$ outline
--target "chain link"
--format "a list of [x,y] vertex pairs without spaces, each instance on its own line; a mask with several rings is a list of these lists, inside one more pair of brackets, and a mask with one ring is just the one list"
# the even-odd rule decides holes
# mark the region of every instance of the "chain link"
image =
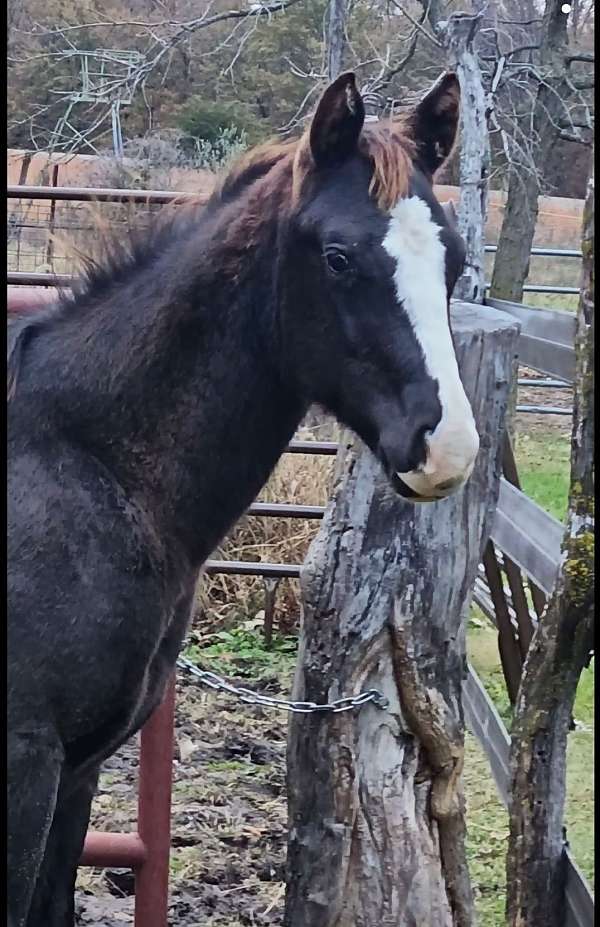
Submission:
[[204,685],[216,691],[224,692],[233,696],[245,703],[297,713],[337,713],[360,708],[367,703],[371,703],[381,709],[387,709],[389,705],[388,699],[375,689],[371,689],[354,696],[341,698],[325,704],[318,704],[311,702],[294,701],[277,698],[254,692],[246,688],[235,686],[227,682],[215,673],[201,669],[185,657],[180,657],[177,662],[179,667],[185,670]]

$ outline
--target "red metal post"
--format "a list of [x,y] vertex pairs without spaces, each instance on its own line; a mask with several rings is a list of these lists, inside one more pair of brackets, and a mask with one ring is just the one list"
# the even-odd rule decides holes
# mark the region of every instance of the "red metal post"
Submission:
[[9,315],[12,313],[17,314],[34,313],[41,310],[44,306],[57,300],[59,294],[55,287],[42,288],[38,286],[8,286],[7,288],[7,311]]
[[89,831],[86,836],[84,848],[79,865],[103,868],[108,867],[130,867],[136,870],[144,864],[147,858],[147,850],[138,833],[114,833]]
[[169,683],[162,703],[143,727],[141,734],[138,798],[138,833],[122,833],[88,832],[80,864],[101,867],[132,867],[135,873],[135,927],[167,927],[173,746],[174,740],[175,682],[174,675]]
[[172,769],[174,737],[175,681],[174,675],[169,684],[162,703],[142,729],[141,741],[138,809],[138,825],[139,835],[146,850],[146,859],[136,872],[135,927],[167,927],[172,777]]

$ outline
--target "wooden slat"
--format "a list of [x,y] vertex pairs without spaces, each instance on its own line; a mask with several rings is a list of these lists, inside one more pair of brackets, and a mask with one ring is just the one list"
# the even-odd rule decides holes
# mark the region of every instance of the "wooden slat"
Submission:
[[[485,577],[485,573],[482,565],[479,569],[483,571],[476,579],[473,591],[473,601],[497,629],[497,623],[492,601]],[[514,626],[516,635],[518,632],[518,619],[511,596],[510,589],[504,586],[504,595],[508,608],[511,622]],[[534,611],[529,610],[529,618],[534,631],[537,626],[538,618]]]
[[583,875],[575,862],[571,852],[567,850],[566,908],[565,927],[590,927],[595,923],[594,916],[594,897]]
[[519,360],[524,365],[569,382],[573,381],[575,368],[574,349],[575,325],[575,314],[559,310],[551,310],[527,306],[504,300],[488,299],[485,304],[509,314],[518,320],[521,326],[518,349]]
[[521,571],[515,563],[508,557],[504,555],[503,560],[504,571],[506,575],[510,590],[512,603],[518,628],[518,641],[523,661],[525,660],[534,629],[525,593]]
[[531,336],[524,333],[519,336],[518,347],[518,354],[519,362],[525,366],[529,367],[551,376],[555,376],[567,381],[572,382],[574,378],[575,366],[574,350],[567,346],[548,340]]
[[572,349],[574,345],[576,322],[576,314],[560,310],[553,310],[534,307],[504,300],[492,299],[487,299],[485,304],[506,312],[516,318],[520,323],[523,334],[561,344]]
[[492,600],[486,585],[482,582],[476,579],[472,597],[474,602],[497,629],[497,622]]
[[466,723],[486,753],[499,794],[504,805],[508,803],[510,738],[495,707],[473,667],[468,663],[468,673],[463,684],[463,702]]
[[482,559],[487,583],[490,593],[496,618],[496,623],[498,630],[498,644],[501,663],[510,701],[513,706],[516,700],[522,671],[522,660],[520,648],[516,636],[516,630],[513,624],[504,592],[502,577],[493,543],[489,541],[485,549]]
[[546,512],[523,493],[505,480],[501,479],[499,498],[491,535],[494,543],[514,562],[549,596],[552,592],[560,565],[561,547],[564,529],[561,523]]
[[[502,460],[503,475],[506,480],[517,489],[522,491],[522,488],[519,475],[511,439],[507,430],[505,433]],[[529,588],[532,599],[535,612],[538,619],[540,618],[544,611],[546,603],[546,597],[540,588],[529,578]],[[535,616],[533,620],[535,624]]]
[[[468,672],[463,685],[463,703],[467,725],[480,744],[488,759],[493,777],[503,804],[507,807],[510,780],[509,763],[510,739],[502,720],[473,667],[469,663]],[[565,927],[591,927],[594,923],[594,898],[586,881],[576,864],[570,851],[566,850],[567,867]]]

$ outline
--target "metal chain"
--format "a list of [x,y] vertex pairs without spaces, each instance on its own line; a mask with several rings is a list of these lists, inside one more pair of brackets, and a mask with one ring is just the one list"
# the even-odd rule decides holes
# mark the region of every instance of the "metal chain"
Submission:
[[246,688],[234,686],[227,682],[216,674],[201,669],[185,657],[180,657],[177,662],[178,666],[188,672],[196,679],[211,689],[227,693],[234,696],[244,703],[259,705],[270,708],[279,709],[295,713],[337,713],[360,708],[367,703],[371,703],[381,709],[388,709],[389,701],[378,691],[374,689],[368,690],[355,696],[341,698],[325,704],[318,704],[311,702],[294,701],[277,698],[254,692]]

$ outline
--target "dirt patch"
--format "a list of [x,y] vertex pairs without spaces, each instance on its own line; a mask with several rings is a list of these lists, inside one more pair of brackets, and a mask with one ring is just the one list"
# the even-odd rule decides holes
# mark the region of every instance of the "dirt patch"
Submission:
[[[227,696],[216,696],[182,678],[177,687],[176,731],[176,755],[174,770],[169,924],[179,927],[241,927],[248,925],[273,925],[282,923],[286,834],[285,762],[286,718],[280,713],[237,703]],[[91,825],[94,829],[131,831],[136,828],[137,742],[125,745],[105,766],[94,804]],[[76,923],[98,927],[133,923],[133,880],[127,871],[79,870]],[[261,679],[261,689],[287,695],[289,680]]]
[[[516,418],[516,429],[518,433],[523,434],[544,432],[559,435],[570,435],[571,431],[572,419],[570,415],[555,414],[517,413]],[[570,410],[573,404],[573,392],[571,388],[564,389],[536,387],[529,387],[521,384],[518,389],[518,405],[549,407]],[[525,367],[519,367],[519,378],[537,380],[544,379],[544,375]]]

